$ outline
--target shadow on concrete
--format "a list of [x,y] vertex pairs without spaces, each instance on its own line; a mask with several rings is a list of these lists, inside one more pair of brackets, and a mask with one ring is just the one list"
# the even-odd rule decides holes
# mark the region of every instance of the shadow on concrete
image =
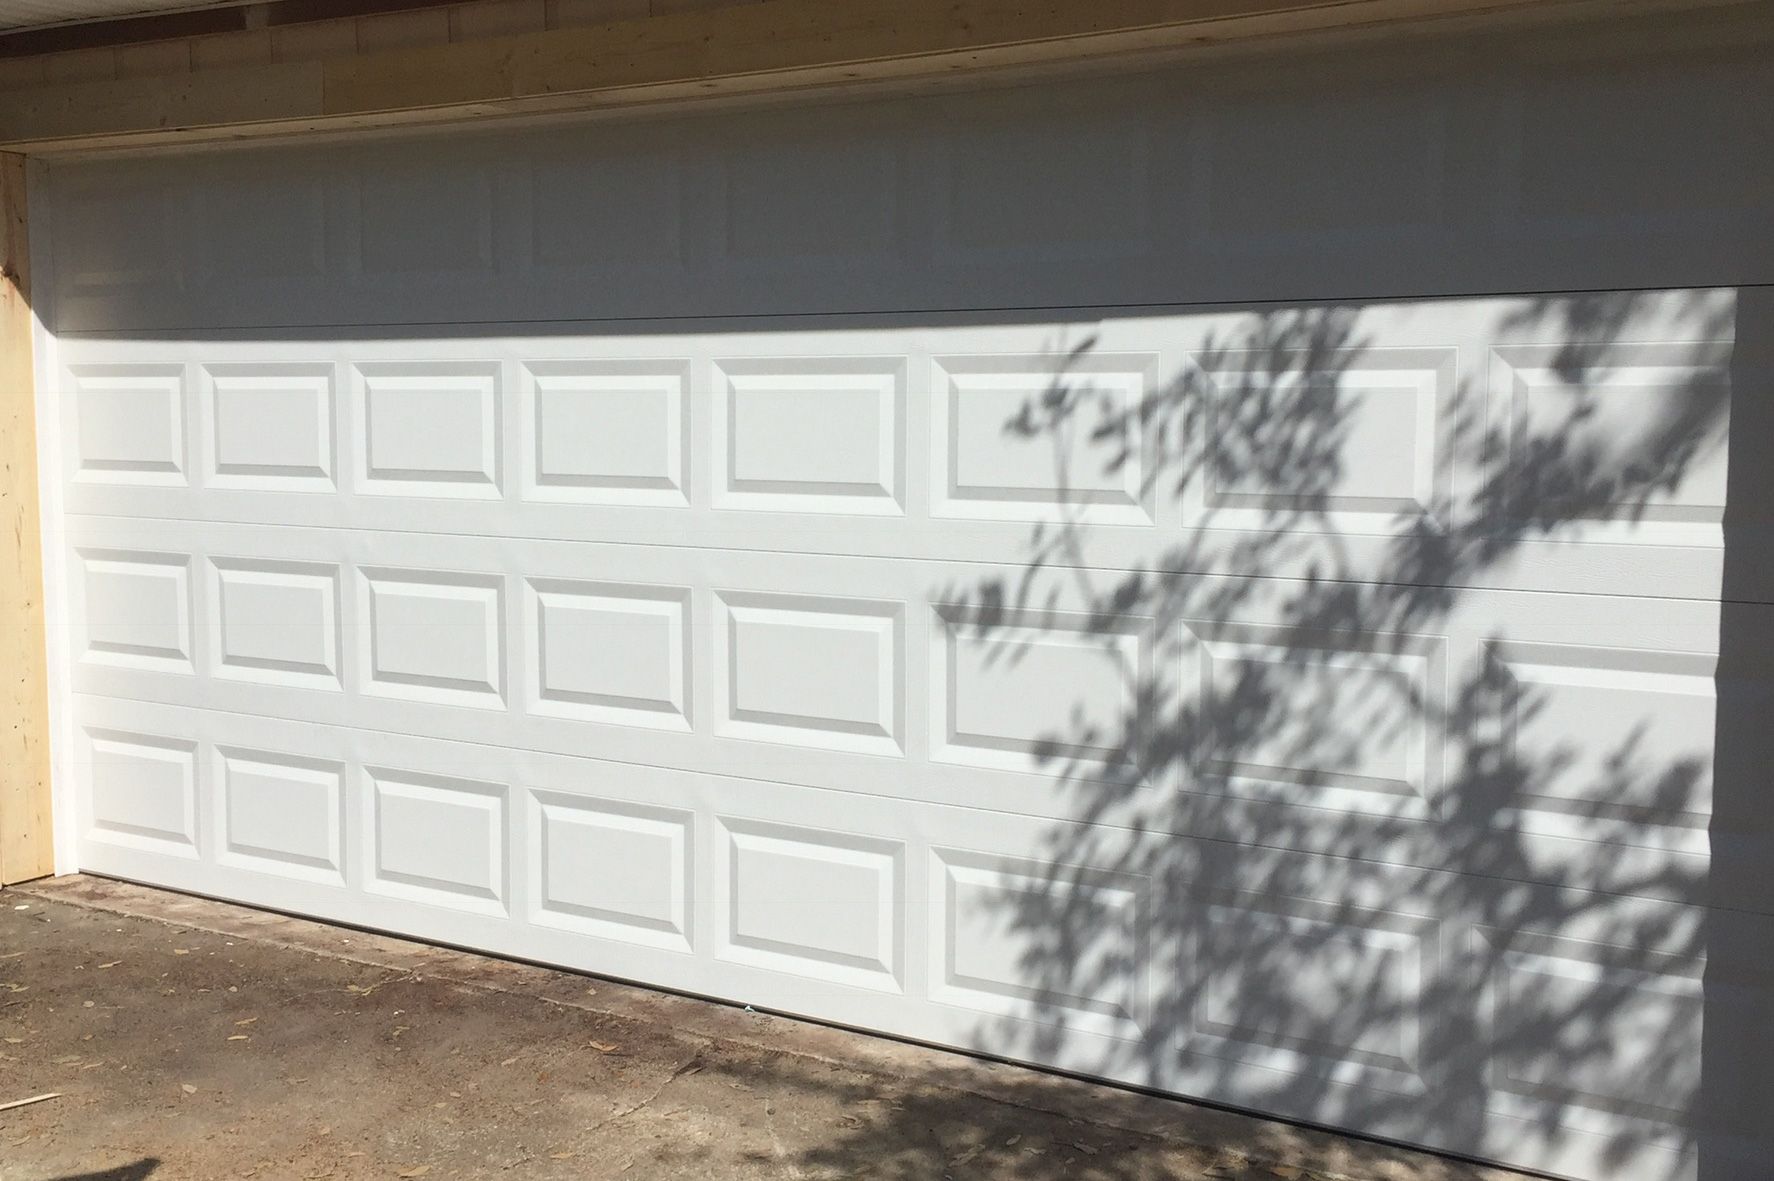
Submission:
[[69,1175],[55,1179],[55,1181],[143,1181],[159,1169],[161,1162],[157,1158],[147,1157],[131,1163],[100,1171]]

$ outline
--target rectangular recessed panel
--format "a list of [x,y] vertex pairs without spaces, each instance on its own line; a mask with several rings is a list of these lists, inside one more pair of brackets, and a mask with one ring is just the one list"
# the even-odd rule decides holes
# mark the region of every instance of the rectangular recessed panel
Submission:
[[1279,350],[1255,356],[1242,353],[1213,358],[1204,379],[1208,401],[1204,504],[1196,511],[1219,514],[1202,521],[1250,527],[1324,527],[1327,518],[1357,530],[1380,533],[1396,532],[1401,517],[1430,515],[1448,491],[1447,459],[1438,453],[1441,406],[1451,398],[1456,356],[1452,350],[1382,349],[1350,350],[1346,363],[1326,363],[1327,350],[1295,353]]
[[115,294],[120,288],[153,283],[176,289],[183,279],[174,242],[169,232],[171,196],[162,176],[141,183],[126,183],[69,192],[57,203],[55,264],[62,284],[76,294]]
[[338,684],[340,636],[338,568],[328,565],[248,559],[214,559],[213,608],[216,616],[212,639],[216,675],[267,682],[336,688]]
[[274,752],[219,749],[223,859],[245,868],[337,884],[343,883],[343,768],[337,764]]
[[938,357],[933,378],[933,513],[939,516],[1016,520],[1066,518],[1124,524],[1150,524],[1141,416],[1147,359],[1098,354],[1073,364],[1063,354],[1050,357]]
[[[1701,1034],[1709,1007],[1698,964],[1684,964],[1672,971],[1648,971],[1602,960],[1630,961],[1641,958],[1628,951],[1583,944],[1572,955],[1524,951],[1493,951],[1490,996],[1494,1026],[1489,1078],[1498,1110],[1529,1120],[1544,1120],[1554,1112],[1563,1123],[1595,1123],[1597,1115],[1610,1114],[1659,1123],[1686,1123],[1701,1098]],[[1740,1030],[1723,1032],[1725,1037],[1748,1035]]]
[[1137,619],[1115,619],[1107,630],[1094,632],[1085,616],[1056,616],[1038,627],[1010,621],[982,631],[967,623],[961,611],[938,608],[933,619],[932,721],[936,736],[934,759],[1056,775],[1068,761],[1119,766],[1124,756],[1120,747],[1138,720],[1138,686],[1150,676],[1150,650]]
[[430,163],[378,165],[365,169],[358,181],[359,261],[363,274],[375,276],[410,276],[415,274],[486,271],[492,267],[493,236],[492,179],[484,168],[463,163]]
[[495,499],[501,495],[499,380],[497,367],[486,363],[396,363],[358,366],[360,476],[365,491],[401,495]]
[[953,850],[937,850],[932,859],[932,896],[939,908],[931,956],[931,996],[939,1002],[1110,1037],[1139,1038],[1148,998],[1149,881],[1139,876]]
[[537,265],[557,266],[667,264],[681,261],[681,166],[676,155],[666,152],[613,149],[605,152],[538,158],[532,162],[532,256]]
[[185,857],[197,856],[196,744],[187,741],[100,730],[87,731],[90,760],[88,771],[91,835],[107,841]]
[[1742,96],[1765,89],[1769,76],[1765,57],[1729,53],[1696,51],[1660,59],[1635,55],[1592,62],[1570,60],[1562,54],[1534,65],[1514,78],[1511,131],[1518,141],[1510,184],[1521,225],[1545,232],[1576,228],[1592,231],[1611,222],[1660,220],[1666,225],[1724,215],[1750,208],[1767,193],[1765,174],[1745,174],[1741,162],[1755,158],[1769,127],[1765,111],[1746,114]]
[[164,364],[133,366],[75,366],[70,371],[78,479],[86,481],[183,485],[187,480],[185,457],[184,371],[181,365]]
[[717,683],[724,699],[718,716],[720,733],[860,752],[899,754],[901,750],[903,679],[900,638],[902,614],[899,604],[725,591],[717,596],[717,649],[724,671]]
[[1651,538],[1660,532],[1716,526],[1722,519],[1726,497],[1730,346],[1624,345],[1589,349],[1527,346],[1494,349],[1493,374],[1497,413],[1507,431],[1507,456],[1491,476],[1516,519],[1611,522],[1620,533]]
[[364,691],[388,696],[502,709],[504,676],[502,580],[496,577],[426,571],[363,571],[359,648],[364,664]]
[[852,513],[896,514],[903,511],[898,496],[902,481],[902,367],[896,362],[848,362],[840,359],[823,362],[727,362],[720,367],[716,430],[718,439],[716,507]]
[[740,376],[729,377],[729,491],[801,490],[878,496],[891,494],[893,450],[890,388],[883,391],[882,382],[866,379],[859,383],[817,378],[799,379]]
[[189,673],[193,659],[188,559],[180,555],[91,550],[79,552],[78,574],[83,605],[80,621],[85,640],[82,658],[88,661]]
[[372,769],[368,772],[372,794],[371,886],[377,890],[431,902],[503,913],[506,894],[506,788],[497,784],[399,771]]
[[531,580],[529,612],[536,680],[531,708],[544,712],[608,722],[687,730],[689,726],[689,590],[683,589],[540,580]]
[[207,476],[214,485],[273,490],[331,488],[334,471],[333,377],[331,364],[265,364],[257,365],[213,365],[205,368],[212,417],[209,426],[212,466]]
[[1507,677],[1503,720],[1505,745],[1520,772],[1511,803],[1536,815],[1536,824],[1572,835],[1634,843],[1651,839],[1656,828],[1664,828],[1663,841],[1685,831],[1688,844],[1703,852],[1712,803],[1712,767],[1717,709],[1713,658],[1698,655],[1508,642],[1492,649]]
[[1378,915],[1347,916],[1210,905],[1182,965],[1194,1001],[1192,1022],[1176,1039],[1182,1054],[1218,1059],[1217,1070],[1269,1071],[1311,1080],[1329,1080],[1396,1094],[1422,1095],[1427,1087],[1421,1072],[1426,972],[1432,969],[1433,927],[1422,920]]
[[197,214],[204,229],[201,238],[207,280],[224,288],[244,281],[271,281],[320,278],[326,267],[327,212],[325,179],[303,169],[281,174],[261,174],[218,180],[212,175],[197,193]]
[[537,362],[526,365],[527,421],[525,496],[534,499],[601,504],[687,506],[684,405],[687,376],[683,364],[672,362],[647,366],[572,362]]
[[1190,753],[1197,786],[1289,802],[1366,811],[1422,813],[1436,804],[1440,791],[1441,720],[1445,690],[1445,643],[1432,638],[1364,636],[1190,623],[1194,641],[1185,654],[1185,677],[1198,685],[1201,739]]
[[1238,103],[1210,113],[1205,133],[1206,209],[1209,240],[1224,250],[1254,239],[1276,243],[1431,229],[1440,221],[1445,185],[1447,113],[1441,96],[1432,92],[1341,94],[1334,88],[1319,87],[1266,101]]
[[726,959],[796,974],[877,989],[899,990],[902,984],[903,845],[894,841],[767,823],[723,818],[723,919],[719,955]]
[[1113,244],[1125,249],[1141,241],[1148,232],[1151,184],[1147,130],[1143,120],[1102,119],[1046,110],[1036,119],[977,121],[952,133],[948,146],[951,182],[945,206],[948,220],[945,246],[965,251],[1023,249],[1048,255]]
[[784,259],[885,253],[893,247],[897,181],[893,146],[859,136],[821,140],[803,136],[783,143],[752,143],[725,158],[726,237],[729,256],[748,259]]
[[686,951],[690,950],[691,872],[693,854],[692,821],[690,813],[620,802],[586,799],[555,792],[536,792],[539,856],[536,921],[603,937]]

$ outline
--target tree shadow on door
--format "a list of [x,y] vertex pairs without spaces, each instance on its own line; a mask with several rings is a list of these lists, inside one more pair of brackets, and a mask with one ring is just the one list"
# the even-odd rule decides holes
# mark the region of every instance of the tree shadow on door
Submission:
[[[1060,786],[1065,801],[1034,856],[1005,858],[938,849],[931,982],[951,1004],[980,1010],[971,1043],[981,1051],[1445,1150],[1597,1175],[1672,1178],[1696,1167],[1701,1122],[1722,1142],[1757,1134],[1745,1104],[1701,1107],[1712,771],[1761,741],[1745,716],[1713,733],[1713,633],[1685,652],[1632,632],[1701,605],[1612,599],[1609,571],[1646,560],[1634,545],[1693,538],[1718,520],[1739,302],[1732,292],[1652,292],[1489,301],[1489,355],[1458,359],[1411,496],[1387,498],[1360,465],[1388,461],[1384,440],[1409,440],[1375,382],[1399,352],[1375,334],[1384,309],[1348,304],[1260,310],[1216,321],[1179,373],[1131,401],[1092,379],[1093,339],[1053,349],[1052,381],[1003,425],[1005,444],[1050,450],[1059,498],[1017,568],[939,589],[939,626],[978,686],[1015,684],[1015,669],[1045,644],[1090,645],[1120,690],[1116,701],[1079,699],[1030,752],[1028,772]],[[1100,525],[1078,487],[1133,471],[1164,537],[1141,567],[1104,572],[1091,557]],[[1583,583],[1557,595],[1494,590],[1578,556]],[[861,1128],[820,1160],[852,1159],[907,1132],[890,1118]],[[1012,1175],[1058,1179],[1079,1164],[1026,1157]],[[914,1178],[930,1162],[883,1159],[874,1176]]]

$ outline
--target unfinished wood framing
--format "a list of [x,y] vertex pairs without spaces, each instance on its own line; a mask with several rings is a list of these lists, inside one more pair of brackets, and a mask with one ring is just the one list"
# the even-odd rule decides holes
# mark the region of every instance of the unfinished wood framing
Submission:
[[984,69],[1041,66],[1282,35],[1445,22],[1454,18],[1529,20],[1679,8],[1721,7],[1749,0],[1047,0],[766,0],[760,3],[376,51],[363,47],[325,60],[281,61],[199,70],[195,51],[182,54],[183,72],[31,86],[9,92],[0,108],[0,149],[29,152],[175,143],[340,129],[449,122],[486,116],[589,109],[860,82],[913,82]]
[[48,728],[48,700],[32,354],[33,317],[30,299],[30,268],[26,242],[25,159],[15,154],[0,153],[0,306],[0,514],[0,675],[5,679],[0,701],[0,885],[23,881],[53,872]]

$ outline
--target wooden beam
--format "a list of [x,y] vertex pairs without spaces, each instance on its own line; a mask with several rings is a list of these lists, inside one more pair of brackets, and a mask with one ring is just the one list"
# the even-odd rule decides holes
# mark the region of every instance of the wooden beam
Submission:
[[448,6],[457,0],[264,0],[252,5],[192,8],[107,19],[87,20],[0,32],[0,59],[67,52],[98,47],[132,45],[326,20],[351,19],[369,15]]
[[842,0],[765,0],[761,3],[306,62],[288,62],[10,91],[0,109],[0,149],[25,153],[175,143],[619,106],[859,82],[917,81],[951,76],[957,71],[1046,65],[1284,35],[1466,20],[1546,20],[1585,15],[1726,6],[1755,0]]
[[0,370],[0,680],[0,884],[9,884],[53,873],[48,734],[48,699],[34,400],[33,327],[27,229],[25,158],[0,152]]

